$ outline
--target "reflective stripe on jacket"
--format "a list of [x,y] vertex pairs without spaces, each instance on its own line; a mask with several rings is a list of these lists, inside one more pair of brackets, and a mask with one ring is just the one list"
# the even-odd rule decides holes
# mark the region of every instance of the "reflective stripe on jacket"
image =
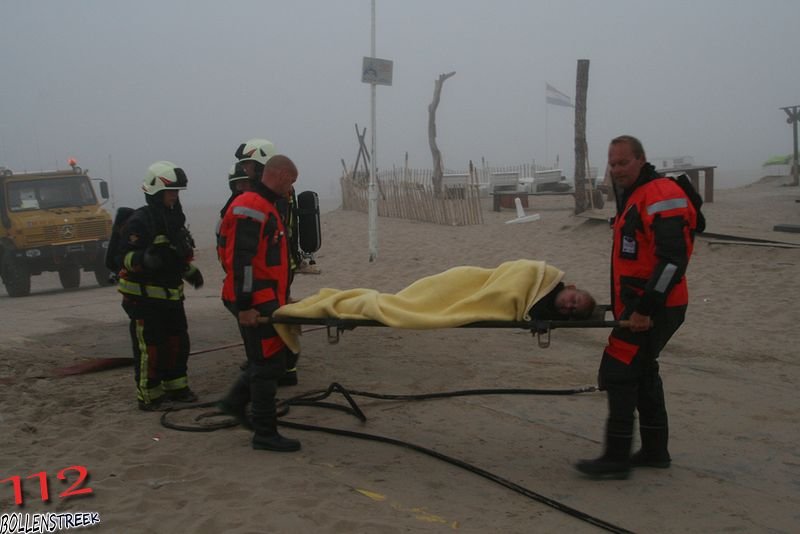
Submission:
[[142,284],[128,280],[121,277],[118,281],[118,291],[123,294],[132,296],[173,301],[178,301],[183,300],[184,296],[183,289],[183,284],[176,288],[172,288]]

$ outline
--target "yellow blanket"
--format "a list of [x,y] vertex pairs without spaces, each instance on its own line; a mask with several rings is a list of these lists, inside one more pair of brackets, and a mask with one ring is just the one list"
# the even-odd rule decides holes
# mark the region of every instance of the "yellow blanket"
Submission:
[[[504,263],[494,269],[464,266],[457,267],[418,280],[396,294],[384,294],[371,289],[338,290],[326,288],[298,302],[283,306],[275,312],[275,317],[362,319],[376,320],[390,327],[412,329],[430,329],[456,327],[479,321],[516,321],[529,320],[528,312],[535,303],[555,288],[565,273],[541,261],[517,260]],[[275,323],[276,330],[292,351],[299,352],[299,328]]]

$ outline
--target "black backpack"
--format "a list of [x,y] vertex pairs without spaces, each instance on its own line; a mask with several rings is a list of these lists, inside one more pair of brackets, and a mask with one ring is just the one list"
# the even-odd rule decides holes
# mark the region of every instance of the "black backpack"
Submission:
[[696,211],[697,217],[695,233],[703,233],[706,228],[706,223],[705,218],[701,211],[703,200],[692,184],[692,182],[686,174],[681,174],[680,176],[670,178],[678,184],[689,199]]
[[135,211],[135,209],[126,207],[119,207],[113,222],[111,234],[105,258],[105,266],[111,271],[112,275],[116,275],[122,268],[122,260],[121,256],[122,244],[122,233],[125,225]]

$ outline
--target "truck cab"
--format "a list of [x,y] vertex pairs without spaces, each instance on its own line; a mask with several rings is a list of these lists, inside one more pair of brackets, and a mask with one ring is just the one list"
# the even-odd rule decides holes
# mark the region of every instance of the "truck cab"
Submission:
[[[0,276],[10,297],[20,297],[30,295],[32,276],[49,271],[58,272],[61,284],[65,289],[76,288],[80,285],[81,271],[93,271],[99,286],[110,285],[109,273],[103,262],[110,237],[112,223],[110,215],[101,205],[89,176],[71,159],[69,170],[15,173],[9,169],[0,168]],[[105,181],[99,180],[100,197],[108,200],[108,187]]]

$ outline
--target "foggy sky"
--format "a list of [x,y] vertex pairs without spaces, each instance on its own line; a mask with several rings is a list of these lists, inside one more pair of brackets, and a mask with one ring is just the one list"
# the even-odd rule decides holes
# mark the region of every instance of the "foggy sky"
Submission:
[[[800,105],[799,33],[800,3],[795,0],[581,0],[550,2],[527,0],[377,0],[377,57],[394,60],[393,87],[378,87],[378,167],[400,166],[407,151],[412,167],[431,167],[427,135],[427,110],[438,74],[457,71],[445,84],[437,114],[438,142],[447,168],[462,169],[484,157],[490,164],[553,163],[557,154],[567,176],[573,175],[573,109],[545,105],[545,82],[574,97],[577,59],[590,59],[587,128],[590,164],[604,168],[608,139],[626,132],[640,137],[652,158],[691,155],[697,163],[718,164],[718,188],[736,184],[743,176],[758,177],[765,158],[791,152],[792,133],[779,106]],[[141,205],[140,185],[148,164],[163,159],[174,161],[188,172],[190,189],[181,195],[185,204],[222,204],[227,196],[226,176],[237,145],[250,137],[265,137],[297,162],[300,172],[299,190],[311,189],[330,197],[342,171],[340,158],[352,166],[357,150],[354,125],[370,126],[369,86],[360,82],[362,57],[370,55],[370,0],[178,0],[0,1],[0,164],[19,171],[62,168],[71,155],[95,177],[112,178],[117,205]]]

